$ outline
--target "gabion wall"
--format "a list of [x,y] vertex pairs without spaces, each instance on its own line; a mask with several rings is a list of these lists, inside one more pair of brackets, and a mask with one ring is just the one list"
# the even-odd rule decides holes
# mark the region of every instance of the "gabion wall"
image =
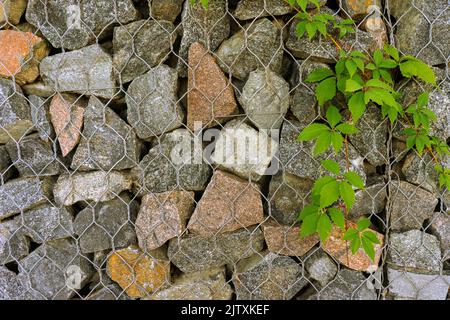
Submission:
[[[408,151],[399,130],[381,119],[378,108],[368,109],[359,125],[360,133],[352,138],[349,153],[352,166],[366,181],[367,189],[357,192],[356,203],[348,218],[353,221],[365,215],[384,242],[376,247],[376,258],[373,262],[361,251],[353,256],[338,230],[322,245],[317,236],[299,238],[298,212],[307,204],[313,182],[321,173],[319,160],[312,156],[312,144],[296,142],[297,135],[305,126],[322,116],[315,101],[314,88],[303,80],[315,67],[333,64],[338,54],[333,44],[318,38],[311,41],[295,36],[295,10],[283,0],[209,0],[209,9],[181,0],[0,0],[0,299],[447,299],[450,280],[450,246],[449,193],[439,188],[431,159]],[[389,42],[405,54],[416,55],[435,68],[441,89],[431,93],[430,106],[439,117],[431,132],[447,140],[450,135],[450,80],[448,72],[450,49],[450,6],[447,0],[321,1],[322,9],[342,18],[354,18],[358,31],[342,39],[344,49],[356,48],[369,53]],[[417,96],[423,88],[414,81],[400,83],[406,99]],[[344,160],[330,152],[325,157]]]

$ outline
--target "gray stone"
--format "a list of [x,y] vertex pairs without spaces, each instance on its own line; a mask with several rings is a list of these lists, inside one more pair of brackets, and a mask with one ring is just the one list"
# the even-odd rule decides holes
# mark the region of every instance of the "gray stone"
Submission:
[[442,260],[439,240],[434,236],[418,230],[412,230],[404,233],[391,233],[389,238],[387,263],[392,268],[404,271],[428,274],[436,274],[441,270]]
[[65,174],[59,176],[54,188],[54,192],[55,202],[59,205],[63,205],[68,206],[80,201],[89,201],[98,202],[111,200],[123,191],[131,189],[132,181],[129,175],[126,173],[115,171],[106,172],[100,171],[93,171],[95,172],[83,173],[75,173],[71,175]]
[[184,0],[150,0],[149,3],[150,16],[157,20],[164,20],[174,22],[178,16],[181,12]]
[[13,261],[17,261],[28,255],[30,248],[30,241],[24,235],[21,228],[18,219],[14,219],[3,222],[0,222],[0,265],[2,265]]
[[84,114],[84,128],[81,136],[81,140],[73,157],[71,168],[78,171],[102,170],[107,171],[112,170],[122,170],[131,168],[137,165],[139,162],[142,144],[130,126],[113,111],[96,97],[91,97]]
[[291,225],[297,222],[299,213],[305,205],[309,204],[309,195],[313,185],[313,180],[301,178],[286,172],[282,172],[272,177],[269,186],[269,194],[270,208],[268,211],[272,217],[280,223],[287,225]]
[[26,20],[39,29],[48,41],[56,48],[63,48],[72,50],[87,46],[97,39],[102,39],[109,35],[115,25],[128,23],[137,19],[139,15],[138,11],[133,7],[133,1],[129,0],[85,0],[81,1],[75,0],[45,1],[37,0],[29,0],[26,15]]
[[416,55],[430,65],[434,65],[446,63],[450,54],[450,34],[448,31],[448,22],[450,19],[450,13],[448,10],[448,1],[444,0],[393,0],[389,2],[390,13],[396,20],[396,27],[395,38],[400,50],[406,55]]
[[17,179],[11,180],[0,186],[0,220],[7,218],[17,213],[19,213],[46,202],[50,201],[50,196],[54,181],[49,178],[40,179],[36,178],[21,178]]
[[73,92],[85,95],[94,95],[106,99],[110,99],[115,97],[117,90],[116,80],[111,56],[102,49],[98,44],[95,44],[75,51],[61,53],[44,58],[40,64],[40,73],[43,80],[56,91],[61,92]]
[[[254,0],[240,0],[234,12],[235,17],[240,20],[248,20],[268,16],[275,16],[288,14],[293,12],[294,8],[290,4],[283,0],[266,0],[262,1]],[[323,0],[320,2],[324,2]]]
[[78,239],[81,252],[86,253],[90,253],[115,248],[113,249],[123,248],[136,243],[137,240],[133,225],[135,221],[139,207],[137,203],[130,198],[126,193],[121,196],[107,202],[97,203],[92,207],[88,207],[77,214],[74,223],[74,228],[75,232],[79,237]]
[[6,144],[6,148],[11,159],[14,165],[18,171],[21,177],[37,177],[58,175],[61,170],[61,162],[58,158],[56,143],[55,145],[50,142],[46,142],[40,139],[39,135],[35,134],[21,138],[18,142],[11,141]]
[[128,109],[127,114],[127,118],[129,123],[134,129],[139,137],[145,140],[180,127],[183,123],[184,116],[184,112],[180,106],[177,97],[178,81],[177,74],[175,70],[165,65],[160,65],[152,69],[147,73],[134,79],[127,90],[126,101]]
[[11,164],[11,160],[6,149],[6,146],[2,145],[0,145],[0,183],[2,184],[7,181],[10,177],[12,172],[11,172],[10,168],[12,167]]
[[392,231],[405,231],[413,229],[420,229],[422,226],[424,221],[432,216],[438,201],[437,196],[421,188],[404,181],[391,181],[389,186],[390,204],[390,219]]
[[124,83],[128,82],[166,60],[171,52],[172,46],[176,38],[176,34],[174,31],[174,26],[171,22],[150,20],[140,20],[124,26],[115,27],[114,32],[113,45],[114,51],[113,62],[115,67],[120,75],[119,79]]
[[257,69],[265,69],[268,67],[273,71],[277,73],[281,72],[282,65],[283,51],[280,45],[280,30],[276,25],[266,18],[263,18],[252,23],[247,26],[222,43],[216,53],[219,65],[223,71],[240,80],[245,80],[251,72]]
[[25,98],[19,85],[10,80],[0,78],[0,144],[4,144],[11,139],[18,140],[18,139],[31,131],[33,126],[29,104]]
[[0,300],[22,300],[24,295],[25,291],[16,274],[5,267],[0,266]]
[[250,120],[260,129],[268,130],[275,129],[280,129],[282,123],[285,115],[289,107],[289,84],[282,78],[269,69],[265,70],[256,70],[251,72],[240,97],[239,101]]
[[321,286],[324,287],[336,276],[338,270],[336,265],[332,258],[326,254],[323,250],[316,250],[313,254],[305,258],[305,268],[307,271],[310,278],[318,281]]
[[306,277],[304,277],[301,266],[290,257],[281,256],[271,252],[265,252],[261,254],[256,254],[249,258],[239,262],[234,270],[233,281],[236,290],[237,300],[290,300],[304,287],[308,284]]
[[178,51],[179,58],[177,66],[178,73],[182,77],[187,77],[188,57],[188,51],[191,44],[195,42],[199,42],[205,46],[212,53],[224,40],[228,38],[230,30],[230,18],[228,13],[227,2],[224,0],[209,0],[208,8],[206,10],[199,1],[192,5],[189,1],[185,0],[181,20],[183,31],[179,52]]
[[79,250],[73,240],[64,239],[48,241],[19,262],[19,277],[22,283],[34,298],[38,300],[45,299],[68,299],[72,297],[89,282],[95,272],[88,259],[80,255]]
[[94,292],[93,292],[86,297],[86,300],[104,300],[108,301],[125,300],[129,300],[128,296],[127,296],[121,288],[116,284],[112,284],[110,285],[104,286],[100,289]]
[[[407,155],[403,164],[402,171],[404,175],[406,180],[412,184],[419,186],[425,190],[438,194],[440,189],[439,184],[439,175],[434,168],[436,164],[433,159],[428,153],[423,155],[420,158],[414,150]],[[443,163],[443,164],[445,168],[445,163]]]
[[133,168],[131,172],[135,186],[138,190],[137,191],[144,194],[150,192],[156,193],[170,191],[176,189],[181,189],[187,191],[200,191],[205,189],[211,175],[211,168],[203,159],[202,150],[197,147],[201,145],[200,137],[194,136],[186,129],[178,129],[174,131],[164,135],[142,160],[137,167]]
[[439,239],[443,257],[444,260],[450,259],[450,218],[448,213],[436,212],[430,220],[430,232],[434,235]]
[[395,299],[408,300],[446,300],[447,295],[449,288],[450,276],[440,275],[426,275],[413,273],[409,272],[399,271],[389,268],[387,272],[389,284],[389,295]]
[[234,264],[240,260],[247,258],[263,249],[264,240],[262,231],[257,227],[242,229],[232,232],[219,234],[211,237],[205,237],[192,235],[171,239],[169,243],[168,252],[169,260],[183,272],[191,272],[200,271],[212,267],[220,267],[229,264]]
[[359,190],[355,192],[355,202],[349,213],[349,218],[352,219],[357,218],[363,216],[377,214],[383,211],[385,208],[387,196],[387,191],[386,184],[383,179],[380,179],[373,184],[365,186],[367,187],[363,190]]
[[34,126],[38,132],[39,136],[43,141],[47,141],[55,137],[55,133],[51,123],[50,117],[49,110],[51,99],[45,99],[36,95],[29,95],[28,98],[31,108],[31,118]]

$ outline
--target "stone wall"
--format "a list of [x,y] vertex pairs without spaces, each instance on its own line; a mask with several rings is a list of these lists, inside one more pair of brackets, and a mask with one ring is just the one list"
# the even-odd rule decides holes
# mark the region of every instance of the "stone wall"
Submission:
[[[349,224],[366,215],[383,244],[376,247],[376,261],[371,261],[362,251],[352,256],[339,230],[335,229],[327,243],[321,244],[317,236],[299,238],[298,212],[307,204],[313,182],[322,172],[309,144],[295,141],[300,130],[323,114],[315,102],[314,87],[303,80],[315,67],[333,65],[338,53],[332,42],[296,37],[294,11],[284,0],[209,0],[209,10],[182,0],[0,0],[0,299],[447,299],[450,280],[450,244],[449,193],[439,189],[431,159],[406,151],[405,141],[398,127],[392,127],[376,107],[369,108],[359,125],[360,133],[350,140],[349,155],[353,169],[365,178],[367,189],[356,193],[356,204],[348,216]],[[392,0],[388,2],[343,0],[339,1],[319,1],[324,10],[343,18],[354,17],[358,31],[343,38],[341,46],[371,52],[389,42],[397,46],[403,53],[418,56],[435,68],[441,90],[431,91],[430,106],[439,117],[431,132],[447,140],[450,136],[450,82],[448,71],[450,52],[450,13],[447,0]],[[405,93],[404,104],[423,89],[413,81],[400,83]],[[346,156],[329,153],[324,156],[343,162]]]

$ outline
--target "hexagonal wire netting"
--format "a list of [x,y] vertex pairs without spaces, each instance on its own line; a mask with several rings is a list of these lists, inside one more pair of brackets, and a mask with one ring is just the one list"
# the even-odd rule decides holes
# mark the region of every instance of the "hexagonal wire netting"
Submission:
[[[448,193],[439,188],[432,158],[407,151],[399,128],[382,119],[378,107],[369,108],[358,126],[361,132],[350,139],[351,166],[365,178],[367,189],[357,191],[356,204],[348,216],[349,224],[365,215],[383,240],[373,264],[362,251],[353,256],[336,229],[327,243],[321,244],[317,236],[299,238],[298,212],[308,203],[313,181],[321,174],[320,159],[330,158],[342,161],[344,157],[330,152],[319,159],[312,156],[312,144],[295,141],[303,127],[323,116],[314,96],[314,87],[303,80],[315,67],[334,65],[338,52],[331,42],[317,38],[310,41],[295,35],[295,10],[283,0],[210,0],[208,9],[179,0],[1,0],[0,5],[0,299],[447,299],[450,277]],[[369,53],[389,42],[403,53],[418,56],[435,68],[441,91],[432,88],[429,105],[439,117],[431,131],[446,140],[450,135],[450,81],[448,71],[450,48],[450,8],[447,0],[357,1],[319,1],[323,10],[341,18],[353,18],[358,31],[341,40],[345,50],[356,49]],[[411,79],[398,84],[405,93],[404,106],[426,87]]]

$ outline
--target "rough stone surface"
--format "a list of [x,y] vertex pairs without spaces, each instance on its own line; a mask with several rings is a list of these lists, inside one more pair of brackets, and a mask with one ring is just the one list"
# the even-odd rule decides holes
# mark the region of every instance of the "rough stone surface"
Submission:
[[[264,1],[244,0],[240,0],[234,12],[235,17],[240,20],[248,20],[261,17],[268,16],[272,16],[283,15],[291,13],[294,11],[293,7],[288,3],[282,0],[270,0]],[[319,1],[323,3],[323,0]]]
[[345,0],[340,3],[342,3],[342,7],[349,16],[355,19],[362,18],[366,15],[372,11],[370,7],[374,5],[380,7],[381,7],[381,0]]
[[51,124],[49,109],[50,105],[50,99],[45,99],[36,95],[29,95],[28,98],[30,104],[31,110],[31,117],[33,124],[37,131],[42,141],[48,141],[56,136],[52,125]]
[[55,48],[63,48],[71,50],[78,49],[94,42],[96,38],[103,38],[109,34],[114,25],[127,23],[137,19],[139,15],[131,0],[118,0],[114,1],[106,0],[85,0],[81,2],[75,0],[49,1],[45,2],[38,0],[29,0],[26,15],[26,20],[33,25],[37,27]]
[[309,277],[319,282],[320,285],[324,287],[335,277],[338,271],[337,267],[335,263],[326,253],[319,249],[305,259],[305,269],[307,270]]
[[438,201],[437,197],[433,194],[416,186],[404,181],[391,181],[389,187],[390,201],[391,205],[390,210],[390,218],[392,231],[407,231],[413,229],[419,229],[422,227],[424,220],[430,218],[433,214]]
[[107,269],[108,275],[126,291],[127,295],[133,298],[140,298],[152,293],[165,287],[170,284],[170,262],[166,260],[156,259],[144,253],[137,246],[130,246],[130,247],[116,251],[109,257],[107,264]]
[[0,25],[5,23],[9,24],[16,25],[20,22],[21,17],[25,11],[27,4],[27,0],[0,0]]
[[144,193],[152,192],[156,193],[179,189],[190,191],[200,191],[205,189],[211,174],[211,169],[209,165],[203,161],[202,150],[198,147],[202,145],[199,136],[193,136],[188,130],[182,129],[178,129],[163,136],[159,141],[142,160],[137,167],[132,169],[132,174],[135,185],[139,192]]
[[78,50],[56,54],[45,58],[41,61],[40,68],[40,73],[43,80],[54,90],[60,92],[73,92],[85,95],[94,95],[102,98],[109,99],[114,98],[116,94],[116,81],[112,59],[110,55],[104,51],[100,45],[96,44]]
[[7,181],[10,178],[11,174],[11,169],[10,171],[11,165],[11,160],[9,156],[5,145],[0,145],[0,181],[3,183]]
[[264,238],[260,229],[256,227],[247,229],[243,228],[233,232],[220,234],[216,236],[209,237],[190,235],[170,240],[168,250],[168,254],[169,260],[183,272],[191,272],[200,271],[212,267],[220,267],[229,264],[234,264],[241,259],[247,258],[263,249]]
[[180,191],[171,191],[167,192],[146,194],[142,199],[140,210],[135,224],[139,245],[142,249],[153,250],[162,246],[170,239],[181,236],[185,229],[188,220],[194,208],[194,192]]
[[[0,266],[0,300],[23,300],[25,292],[23,287],[16,274],[5,267]],[[1,6],[1,2],[0,5]]]
[[101,170],[105,171],[112,170],[122,170],[131,168],[137,165],[139,162],[142,144],[138,139],[132,128],[113,111],[96,97],[91,97],[84,113],[84,127],[79,145],[73,157],[71,168],[78,171]]
[[30,95],[34,95],[40,97],[46,98],[50,97],[55,94],[55,90],[49,85],[43,81],[41,79],[30,84],[26,84],[22,86],[23,91],[27,94]]
[[357,190],[355,193],[355,202],[349,213],[349,218],[352,219],[367,215],[377,214],[383,211],[385,208],[387,196],[386,183],[382,180],[384,179],[380,179],[371,185],[367,185],[364,190]]
[[131,81],[138,76],[143,74],[153,67],[163,62],[168,57],[176,37],[173,24],[171,22],[150,20],[141,20],[122,26],[116,27],[114,31],[113,45],[114,51],[113,62],[115,67],[120,75],[120,80],[124,83]]
[[184,0],[149,0],[150,17],[151,16],[158,20],[164,20],[174,22],[178,16],[181,12],[183,3]]
[[284,117],[289,107],[289,84],[281,77],[269,69],[265,70],[257,70],[251,72],[240,96],[239,101],[250,120],[260,129],[270,130],[280,129]]
[[229,171],[245,179],[250,179],[258,182],[265,173],[278,149],[278,143],[266,134],[268,132],[259,132],[240,120],[232,120],[226,124],[219,134],[211,160],[222,169]]
[[21,87],[10,80],[0,78],[0,144],[4,144],[11,139],[17,140],[24,135],[32,130],[33,125],[31,117],[30,107],[22,92]]
[[166,65],[159,65],[145,74],[134,79],[127,90],[126,99],[128,108],[127,117],[129,123],[134,129],[139,137],[144,140],[172,130],[181,126],[184,118],[184,113],[179,104],[177,96],[178,82],[176,71]]
[[88,296],[87,295],[86,300],[104,300],[108,301],[115,300],[129,300],[129,299],[123,291],[118,285],[103,285],[105,286],[101,286],[101,289],[94,292]]
[[122,248],[137,243],[136,235],[133,224],[136,219],[138,208],[138,204],[130,199],[126,193],[121,196],[106,202],[98,203],[93,207],[88,207],[78,213],[74,221],[74,227],[75,233],[79,236],[78,239],[81,252],[86,253],[96,252],[113,248]]
[[[20,229],[20,222],[16,219],[0,222],[0,264],[2,265],[14,261],[18,261],[24,257],[28,255],[30,248],[30,241],[23,234]],[[1,289],[0,292],[1,295]]]
[[237,296],[237,300],[289,300],[303,288],[308,283],[302,272],[302,267],[290,257],[281,256],[274,253],[265,253],[261,254],[257,254],[247,259],[240,261],[237,265],[233,275],[233,281]]
[[275,24],[266,18],[263,18],[247,26],[242,30],[236,33],[228,39],[223,42],[216,53],[220,67],[225,72],[240,80],[245,80],[251,72],[257,69],[264,69],[268,67],[276,73],[281,73],[282,63],[283,51],[280,47],[280,31]]
[[201,121],[201,127],[207,127],[214,126],[227,120],[227,116],[239,114],[233,88],[218,65],[215,59],[205,48],[200,42],[194,42],[189,49],[188,89],[187,98],[188,102],[187,121],[187,126],[192,130],[199,128],[194,128],[195,121]]
[[448,215],[448,213],[436,212],[431,219],[430,229],[433,235],[434,235],[439,239],[440,243],[441,251],[442,251],[443,259],[446,260],[450,258],[450,218]]
[[98,202],[111,200],[123,191],[131,189],[132,181],[128,174],[116,171],[105,172],[99,171],[84,173],[76,173],[72,175],[65,174],[60,176],[59,177],[54,188],[54,192],[55,202],[60,205],[64,205],[68,206],[80,201],[91,201]]
[[231,174],[218,170],[214,174],[195,210],[188,224],[188,228],[192,233],[207,236],[212,236],[218,233],[233,231],[242,228],[261,223],[264,218],[260,189],[257,184],[246,181]]

